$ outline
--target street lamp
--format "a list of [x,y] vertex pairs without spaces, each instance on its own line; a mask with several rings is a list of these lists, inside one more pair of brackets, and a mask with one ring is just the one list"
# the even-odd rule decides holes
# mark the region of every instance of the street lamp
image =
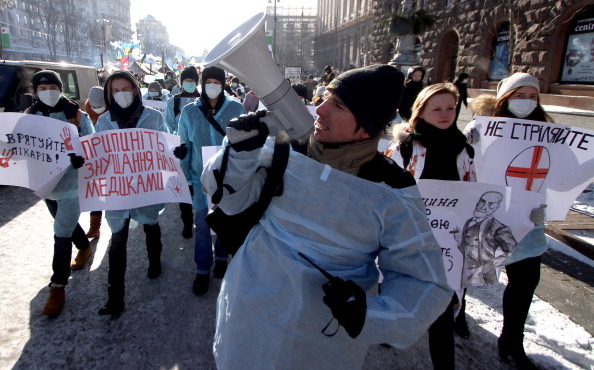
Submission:
[[276,33],[277,13],[277,7],[276,3],[281,1],[279,0],[269,0],[270,4],[270,1],[274,1],[273,23],[273,42],[272,46],[273,58],[276,59]]
[[104,57],[106,42],[106,23],[109,23],[109,20],[105,18],[105,14],[103,12],[102,14],[102,19],[98,20],[95,20],[98,22],[102,22],[101,26],[102,32],[102,42],[100,55],[101,59],[101,67],[103,70],[104,66]]

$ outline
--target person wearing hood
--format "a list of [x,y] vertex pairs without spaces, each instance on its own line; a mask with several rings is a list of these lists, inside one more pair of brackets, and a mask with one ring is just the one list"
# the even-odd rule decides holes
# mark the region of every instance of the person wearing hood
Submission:
[[333,71],[332,72],[332,67],[329,65],[327,65],[324,70],[324,73],[322,77],[322,84],[325,86],[329,84],[333,79],[334,81],[335,75]]
[[[99,117],[107,111],[104,98],[104,89],[99,86],[95,86],[90,89],[88,97],[85,103],[85,109],[94,125],[96,124]],[[100,237],[100,229],[102,218],[102,211],[92,211],[90,214],[90,226],[86,236],[91,239]]]
[[[195,229],[195,249],[194,258],[197,268],[197,272],[193,284],[193,292],[197,295],[204,295],[208,288],[211,268],[213,264],[213,250],[210,229],[206,222],[207,209],[207,200],[202,188],[201,176],[203,168],[202,151],[202,146],[221,146],[225,133],[225,129],[231,120],[246,112],[243,106],[232,98],[225,96],[223,89],[225,82],[225,71],[216,67],[208,67],[203,70],[201,83],[202,91],[200,98],[187,105],[182,109],[179,121],[179,133],[181,142],[185,144],[185,154],[178,156],[181,160],[181,166],[188,181],[193,188],[193,202]],[[227,268],[228,253],[217,237],[214,248],[215,260],[214,276],[222,279]]]
[[[502,361],[508,362],[510,357],[519,369],[537,369],[533,362],[528,358],[523,347],[524,327],[529,311],[533,296],[540,279],[541,255],[547,250],[548,246],[544,232],[545,204],[531,212],[531,219],[537,226],[524,237],[516,246],[512,254],[505,262],[505,266],[508,282],[503,295],[503,327],[498,342],[499,355]],[[553,122],[552,118],[546,113],[540,103],[540,85],[538,79],[530,74],[517,72],[499,82],[495,96],[481,95],[471,102],[471,108],[477,115],[486,116],[517,118],[545,122]],[[470,121],[464,131],[467,135],[468,141],[473,144],[477,143],[480,137],[474,128],[475,121]],[[460,311],[459,315],[464,315],[464,311]]]
[[[112,233],[108,249],[109,261],[108,284],[108,303],[99,310],[99,315],[116,315],[122,312],[125,306],[124,300],[125,288],[124,280],[126,271],[128,230],[131,218],[143,225],[146,236],[146,245],[149,262],[147,275],[149,279],[156,279],[161,273],[161,264],[160,257],[162,248],[161,237],[161,230],[157,218],[164,208],[164,204],[155,204],[138,208],[123,210],[109,210],[105,212],[106,219]],[[97,132],[122,129],[138,128],[169,132],[160,111],[142,105],[140,86],[137,81],[130,72],[121,70],[110,75],[105,84],[104,98],[108,112],[99,117],[96,127]]]
[[[396,115],[404,78],[400,71],[390,65],[375,65],[344,72],[327,85],[327,100],[317,108],[313,134],[303,141],[294,143],[283,178],[282,194],[273,198],[263,216],[251,230],[230,265],[219,293],[213,350],[217,367],[223,369],[240,368],[248,363],[250,368],[287,369],[360,369],[371,344],[389,343],[399,348],[411,346],[444,310],[453,295],[447,283],[440,250],[428,224],[423,203],[413,177],[377,150],[381,134]],[[223,195],[218,205],[225,214],[238,214],[258,199],[266,175],[257,168],[270,166],[275,140],[267,140],[268,128],[253,112],[229,123],[236,130],[257,131],[255,137],[232,143],[225,139],[223,145],[230,145]],[[221,151],[206,164],[202,179],[206,192],[212,196],[218,188],[215,176],[225,156]],[[378,293],[379,268],[385,278]],[[382,88],[386,83],[396,88],[387,91]]]
[[[48,299],[42,311],[44,315],[59,315],[65,303],[65,292],[64,287],[67,285],[71,270],[79,270],[84,267],[92,253],[92,249],[83,229],[78,223],[80,212],[78,193],[78,179],[77,168],[81,167],[84,162],[84,158],[71,154],[71,166],[51,192],[47,199],[44,199],[50,213],[54,219],[54,251],[52,265],[53,273],[50,279]],[[81,111],[77,103],[62,95],[63,84],[59,74],[50,70],[43,70],[33,74],[32,81],[33,89],[36,99],[31,107],[27,108],[24,113],[41,115],[74,124],[77,128],[80,136],[88,135],[95,132],[93,125],[87,114]],[[73,242],[78,251],[77,255],[71,265],[72,246]]]
[[409,70],[407,78],[404,84],[404,88],[403,92],[402,99],[398,108],[399,113],[403,120],[409,120],[411,116],[411,110],[417,96],[424,87],[423,81],[425,74],[425,70],[421,67],[416,67],[411,70]]
[[[178,134],[178,127],[180,114],[183,107],[200,97],[197,87],[199,79],[198,72],[194,66],[185,67],[180,75],[180,79],[182,86],[182,92],[173,96],[173,98],[168,100],[165,112],[165,120],[171,133]],[[191,238],[193,234],[193,219],[192,204],[180,203],[180,207],[181,217],[183,224],[182,236],[187,239]],[[191,186],[190,193],[193,193]]]
[[163,94],[163,90],[164,91],[159,83],[160,82],[155,81],[151,83],[150,83],[148,87],[148,91],[143,98],[147,100],[154,100],[167,101],[168,99],[168,93]]

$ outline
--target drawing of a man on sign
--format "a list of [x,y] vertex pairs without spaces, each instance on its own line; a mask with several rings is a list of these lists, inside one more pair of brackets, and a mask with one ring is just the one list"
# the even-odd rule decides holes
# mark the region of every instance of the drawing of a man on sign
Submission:
[[553,123],[501,117],[486,117],[478,116],[464,131],[474,127],[479,134],[479,142],[473,145],[475,152],[474,162],[478,181],[482,182],[505,185],[535,192],[543,192],[546,196],[547,211],[546,220],[564,220],[568,210],[572,203],[588,184],[594,180],[594,131]]
[[460,251],[464,254],[463,282],[464,286],[492,285],[497,283],[500,269],[517,244],[510,228],[495,218],[494,214],[500,207],[504,195],[495,191],[490,191],[483,194],[476,204],[472,218],[467,220],[461,232],[457,226],[453,231],[454,237],[458,243]]

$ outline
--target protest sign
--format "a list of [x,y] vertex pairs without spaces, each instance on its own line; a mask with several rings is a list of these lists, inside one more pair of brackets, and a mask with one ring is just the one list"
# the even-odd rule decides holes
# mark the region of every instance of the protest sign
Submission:
[[37,195],[43,198],[48,196],[70,165],[70,159],[67,153],[82,153],[79,141],[77,128],[72,124],[52,118],[37,115],[18,113],[1,113],[0,138],[0,184],[19,186],[34,190]]
[[179,136],[148,129],[121,129],[105,131],[82,137],[81,144],[86,160],[85,164],[79,171],[79,197],[81,211],[104,210],[122,210],[163,203],[191,203],[189,188],[178,159],[173,156],[173,149],[180,144]]
[[545,195],[493,184],[455,181],[427,180],[418,180],[418,186],[424,203],[429,224],[441,248],[444,265],[449,285],[459,293],[462,287],[488,285],[497,283],[501,269],[507,257],[511,255],[517,244],[535,225],[529,220],[531,209],[539,207]]
[[584,188],[594,180],[594,131],[558,124],[513,118],[491,117],[477,117],[474,126],[480,134],[480,141],[474,145],[475,151],[474,160],[478,181],[505,185],[530,191],[545,193],[547,206],[546,215],[547,220],[564,220],[568,209]]
[[[203,168],[204,168],[210,159],[216,155],[221,148],[221,146],[203,146],[202,149]],[[212,198],[207,196],[207,203],[208,209],[212,209],[213,204],[211,199]],[[211,235],[216,235],[212,229],[211,230]]]
[[146,106],[153,108],[157,110],[162,114],[165,112],[166,108],[166,101],[158,100],[153,100],[143,99],[142,103],[145,107]]

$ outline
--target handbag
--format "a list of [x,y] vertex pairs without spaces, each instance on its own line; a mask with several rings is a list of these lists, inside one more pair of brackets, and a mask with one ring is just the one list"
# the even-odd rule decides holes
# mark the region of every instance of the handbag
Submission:
[[282,195],[283,187],[283,176],[288,162],[289,154],[290,140],[287,134],[283,132],[279,132],[276,137],[273,157],[271,166],[266,168],[267,175],[258,200],[243,211],[234,215],[226,215],[217,205],[223,197],[223,187],[233,194],[235,189],[223,183],[227,167],[230,144],[226,144],[220,169],[214,169],[213,174],[217,183],[217,189],[211,199],[214,204],[206,216],[206,221],[211,229],[216,233],[222,244],[230,254],[234,255],[242,245],[252,228],[257,224],[269,205],[273,197]]

